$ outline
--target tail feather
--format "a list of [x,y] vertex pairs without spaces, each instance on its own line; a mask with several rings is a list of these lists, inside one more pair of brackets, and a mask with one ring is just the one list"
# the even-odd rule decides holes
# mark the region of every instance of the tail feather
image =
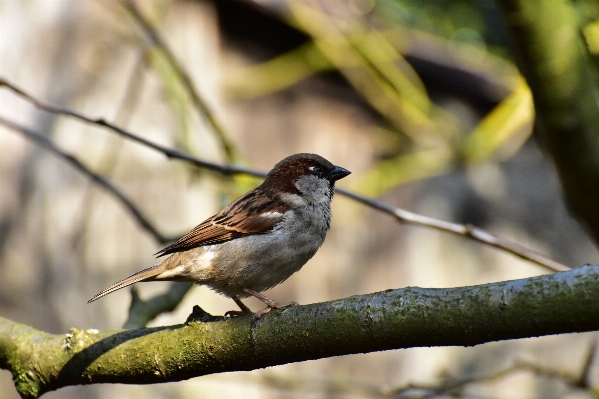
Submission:
[[153,266],[135,273],[132,275],[117,282],[106,288],[97,294],[88,301],[88,304],[98,299],[115,291],[133,284],[142,281],[149,281],[161,273],[163,269],[160,264]]

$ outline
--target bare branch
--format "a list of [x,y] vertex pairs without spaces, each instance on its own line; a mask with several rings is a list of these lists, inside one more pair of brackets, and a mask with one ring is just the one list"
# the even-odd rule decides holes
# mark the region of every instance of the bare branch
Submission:
[[592,372],[592,367],[594,362],[597,357],[597,339],[595,339],[588,349],[584,364],[579,377],[575,381],[575,386],[582,388],[589,388],[590,384]]
[[72,110],[55,106],[37,99],[6,80],[0,77],[0,87],[6,87],[38,108],[50,112],[72,117],[83,122],[107,128],[112,131],[133,141],[163,153],[169,158],[182,160],[199,167],[215,172],[227,175],[244,174],[259,177],[264,177],[266,173],[256,170],[202,160],[180,151],[166,147],[160,145],[147,140],[101,118],[93,118],[85,116]]
[[251,315],[232,319],[203,322],[190,321],[183,325],[122,331],[71,330],[68,335],[52,335],[0,318],[0,367],[12,371],[18,392],[25,398],[35,398],[45,392],[69,385],[104,383],[148,384],[182,380],[212,373],[247,370],[319,358],[384,350],[428,346],[471,346],[493,341],[576,332],[599,330],[599,289],[599,266],[588,265],[568,271],[524,279],[468,287],[435,289],[411,287],[273,311],[256,322]]
[[129,311],[128,318],[122,328],[129,329],[145,327],[147,323],[162,313],[173,311],[182,300],[188,291],[193,287],[192,283],[175,282],[171,284],[168,290],[164,293],[145,301],[140,298],[136,287],[132,286],[131,290],[132,294],[132,300]]
[[62,151],[49,140],[45,137],[39,134],[6,119],[0,116],[0,123],[14,131],[19,132],[27,138],[42,146],[55,155],[64,160],[78,171],[91,179],[106,190],[116,198],[143,228],[149,232],[158,242],[163,243],[170,242],[177,238],[163,236],[150,222],[148,218],[143,214],[141,210],[107,179],[103,176],[95,173],[90,170],[75,157]]
[[[561,271],[570,270],[569,266],[560,263],[516,243],[492,234],[474,226],[458,224],[444,221],[413,213],[390,205],[374,199],[370,199],[344,189],[336,187],[337,192],[373,208],[395,217],[398,221],[432,228],[470,238],[476,241],[498,248],[544,267],[552,271]],[[74,111],[53,106],[38,100],[0,77],[0,86],[5,86],[41,109],[73,117],[79,120],[107,128],[129,139],[163,153],[169,158],[178,159],[209,170],[226,175],[243,174],[259,177],[263,177],[267,174],[261,171],[201,160],[188,154],[153,143],[123,129],[102,119],[93,119],[80,114]]]
[[569,270],[572,268],[560,263],[521,245],[490,233],[484,230],[471,225],[465,225],[448,222],[414,213],[395,207],[381,201],[364,197],[360,195],[338,187],[336,191],[357,201],[395,217],[400,222],[423,226],[463,236],[488,245],[501,249],[505,251],[554,271],[564,271]]
[[563,371],[549,368],[532,362],[520,360],[508,367],[486,375],[472,377],[463,379],[449,378],[444,382],[439,384],[425,384],[409,383],[404,386],[391,390],[389,394],[397,397],[412,391],[422,391],[431,393],[427,397],[443,395],[456,395],[462,398],[464,389],[469,385],[499,380],[509,375],[519,371],[526,370],[538,375],[560,380],[572,388],[580,388],[577,384],[577,378]]
[[150,22],[146,19],[132,0],[122,0],[121,3],[139,25],[144,33],[143,37],[148,47],[157,49],[162,52],[166,59],[177,75],[190,96],[193,103],[198,113],[206,119],[219,140],[229,162],[235,161],[235,153],[234,148],[227,137],[224,129],[207,103],[201,96],[196,89],[191,79],[178,62],[173,53]]

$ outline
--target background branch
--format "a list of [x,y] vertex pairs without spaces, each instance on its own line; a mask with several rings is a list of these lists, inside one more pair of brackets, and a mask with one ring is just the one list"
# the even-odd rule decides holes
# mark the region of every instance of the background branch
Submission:
[[[0,367],[11,370],[18,392],[25,398],[35,398],[45,392],[69,385],[103,383],[147,384],[181,380],[212,373],[253,369],[318,358],[383,350],[425,346],[475,345],[493,341],[563,333],[599,330],[599,289],[599,266],[588,265],[565,272],[526,279],[460,288],[436,289],[408,288],[352,297],[340,300],[290,308],[270,313],[257,322],[250,316],[211,322],[192,322],[176,326],[120,331],[71,330],[68,335],[52,335],[0,318]],[[338,331],[345,331],[342,339]]]
[[520,360],[516,362],[511,366],[486,375],[462,379],[458,378],[447,378],[447,381],[440,384],[426,384],[410,383],[391,391],[392,395],[397,397],[414,391],[421,391],[430,393],[425,397],[434,397],[442,395],[451,395],[451,397],[463,397],[465,388],[470,385],[499,380],[519,371],[529,371],[537,375],[559,380],[572,387],[578,387],[577,382],[577,378],[562,371],[553,369],[534,363]]
[[12,84],[0,76],[0,87],[6,87],[21,97],[33,104],[38,108],[50,112],[72,117],[83,122],[88,123],[106,128],[120,135],[140,144],[158,151],[162,153],[171,159],[177,159],[185,161],[191,164],[211,171],[226,175],[243,174],[260,177],[264,177],[265,173],[260,171],[224,164],[202,160],[186,153],[157,144],[147,140],[101,118],[94,118],[88,117],[74,111],[64,108],[58,107],[37,99],[16,86]]
[[196,109],[206,120],[216,135],[227,158],[228,162],[233,162],[235,159],[235,153],[234,148],[227,137],[224,128],[206,102],[199,93],[195,87],[190,77],[176,59],[173,53],[162,38],[158,32],[144,16],[136,5],[134,1],[130,0],[123,0],[121,3],[139,25],[144,33],[143,37],[148,47],[157,49],[161,52],[182,83],[191,98],[193,104]]
[[[471,225],[465,225],[448,222],[417,214],[395,207],[378,200],[368,198],[341,188],[337,187],[337,192],[366,205],[395,217],[398,221],[427,227],[463,236],[488,245],[498,248],[544,267],[552,271],[562,271],[570,269],[570,267],[542,255],[532,250],[503,238],[497,236]],[[19,88],[0,77],[0,85],[8,88],[15,93],[29,101],[41,109],[73,117],[84,122],[102,126],[138,143],[163,153],[170,158],[182,160],[196,166],[227,175],[243,174],[258,177],[263,177],[267,174],[261,171],[206,161],[192,156],[188,154],[153,143],[128,131],[102,119],[89,118],[74,111],[53,106],[36,99]]]
[[140,209],[107,179],[103,176],[95,173],[90,170],[75,157],[62,151],[57,147],[47,138],[33,131],[8,120],[0,116],[0,124],[4,125],[12,130],[20,133],[28,139],[33,141],[64,160],[78,171],[94,181],[117,199],[141,226],[145,230],[149,232],[158,242],[163,244],[175,240],[177,237],[165,237],[158,231]]
[[140,328],[146,326],[147,323],[162,313],[173,311],[183,299],[187,292],[193,287],[193,283],[181,282],[170,283],[169,289],[165,293],[157,295],[148,300],[142,300],[139,296],[136,286],[131,286],[132,298],[127,320],[123,327],[126,329]]
[[579,21],[573,3],[567,1],[511,0],[497,0],[498,7],[503,10],[519,66],[532,92],[540,129],[546,141],[547,147],[557,168],[566,198],[571,209],[590,229],[597,243],[599,241],[599,207],[596,202],[599,197],[599,112],[597,102],[597,77],[582,37]]
[[403,209],[395,207],[380,201],[368,198],[341,188],[337,188],[336,191],[366,205],[381,211],[394,217],[400,222],[423,226],[463,236],[474,240],[497,248],[513,254],[521,258],[538,264],[553,271],[561,271],[570,270],[569,266],[560,263],[530,249],[516,243],[490,233],[473,225],[466,225],[448,222],[407,211]]

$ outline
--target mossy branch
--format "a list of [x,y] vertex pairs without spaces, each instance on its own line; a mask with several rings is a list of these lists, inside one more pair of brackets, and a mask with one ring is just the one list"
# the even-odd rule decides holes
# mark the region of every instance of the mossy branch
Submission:
[[326,357],[393,349],[428,346],[476,345],[492,341],[565,333],[599,330],[599,266],[585,266],[569,271],[525,279],[468,287],[440,289],[406,288],[274,311],[255,322],[251,316],[225,320],[208,317],[206,321],[156,328],[146,328],[124,331],[71,330],[67,335],[52,335],[0,318],[0,367],[12,371],[17,390],[23,398],[36,398],[45,392],[69,385],[107,383],[147,384],[181,380],[213,373],[247,370]]

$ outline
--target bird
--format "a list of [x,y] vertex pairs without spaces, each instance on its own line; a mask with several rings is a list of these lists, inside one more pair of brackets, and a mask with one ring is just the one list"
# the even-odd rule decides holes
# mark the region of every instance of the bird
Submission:
[[253,313],[240,299],[254,296],[267,306],[253,315],[256,320],[273,309],[279,309],[298,304],[294,302],[280,304],[260,293],[280,284],[301,268],[317,251],[324,241],[331,224],[331,203],[336,181],[350,174],[349,170],[333,164],[317,154],[301,153],[287,157],[275,165],[267,175],[263,183],[234,201],[217,214],[205,220],[177,241],[154,254],[158,257],[167,256],[162,262],[134,274],[106,288],[90,299],[88,304],[115,291],[138,282],[159,281],[191,282],[208,287],[220,294],[231,298],[241,310],[225,312],[225,317],[234,317]]

